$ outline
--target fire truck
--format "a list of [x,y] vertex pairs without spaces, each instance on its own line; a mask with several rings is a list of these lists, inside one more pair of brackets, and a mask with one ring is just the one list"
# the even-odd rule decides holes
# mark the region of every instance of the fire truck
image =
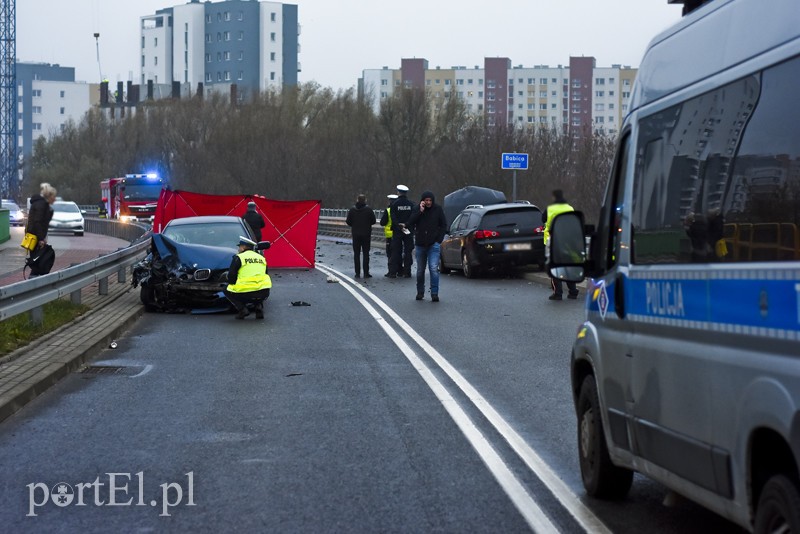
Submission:
[[140,221],[145,222],[152,222],[161,190],[164,186],[163,179],[156,174],[128,174],[123,177],[111,178],[100,182],[102,211],[104,207],[108,219],[116,219],[126,222]]

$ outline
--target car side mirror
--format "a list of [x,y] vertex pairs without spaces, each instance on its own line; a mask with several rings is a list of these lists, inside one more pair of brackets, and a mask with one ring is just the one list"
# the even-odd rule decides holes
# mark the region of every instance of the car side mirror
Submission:
[[257,250],[266,250],[270,248],[271,246],[271,242],[267,241],[262,241],[257,244]]
[[560,214],[553,219],[549,233],[549,255],[547,263],[548,272],[554,278],[565,281],[579,282],[584,279],[587,266],[586,241],[585,237],[583,217],[581,212],[574,211]]

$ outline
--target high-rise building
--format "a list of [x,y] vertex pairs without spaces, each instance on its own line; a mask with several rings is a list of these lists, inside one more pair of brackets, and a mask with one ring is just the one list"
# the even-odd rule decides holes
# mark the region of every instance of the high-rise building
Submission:
[[20,183],[24,180],[35,141],[41,137],[60,133],[70,119],[78,124],[88,110],[99,103],[99,85],[75,81],[75,69],[54,64],[18,62],[16,65],[18,90],[17,116],[18,152],[22,165],[19,178]]
[[188,3],[159,10],[153,15],[141,17],[141,86],[151,81],[155,84],[170,84],[177,82],[196,88],[203,84],[204,89],[228,91],[234,83],[240,96],[298,83],[299,30],[297,5],[263,1],[224,0],[217,2],[203,2],[192,0]]
[[386,100],[400,87],[425,88],[431,98],[432,112],[438,112],[449,97],[462,99],[469,114],[483,117],[488,125],[513,125],[517,127],[545,127],[576,135],[592,132],[600,132],[615,136],[628,110],[631,90],[637,70],[627,66],[615,65],[604,68],[597,68],[593,57],[571,57],[568,66],[537,65],[532,67],[512,66],[509,57],[485,58],[483,67],[454,66],[448,69],[429,68],[427,59],[401,59],[401,69],[365,69],[359,83],[359,90],[372,100],[374,112],[378,113],[382,101]]

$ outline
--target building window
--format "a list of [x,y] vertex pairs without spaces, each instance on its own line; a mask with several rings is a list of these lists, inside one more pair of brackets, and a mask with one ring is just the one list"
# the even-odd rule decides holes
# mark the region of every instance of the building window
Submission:
[[452,85],[451,84],[451,80],[449,79],[447,79],[444,81],[446,86]]
[[270,80],[273,81],[275,80],[275,72],[270,72]]
[[271,32],[270,34],[270,38],[271,42],[276,42],[276,34],[275,32]]
[[65,92],[66,91],[62,90],[60,92],[60,98],[65,98]]
[[270,18],[271,22],[276,22],[276,14],[277,13],[273,12],[270,14]]
[[243,20],[243,12],[241,11],[238,12],[238,17],[237,17],[239,21]]
[[154,59],[154,65],[158,66],[158,56],[155,56]]
[[32,123],[32,130],[41,130],[42,128],[42,124],[40,123]]
[[221,72],[217,72],[217,81],[220,82],[222,81],[222,74]]
[[60,114],[63,115],[65,114],[65,107],[60,107]]
[[630,92],[622,92],[622,97],[623,99],[627,99],[630,98]]
[[625,87],[629,87],[631,85],[631,81],[629,79],[625,79],[624,81],[623,79],[623,86]]
[[211,73],[206,73],[206,74],[205,78],[208,83],[212,82],[213,80]]
[[32,113],[35,114],[41,114],[42,112],[42,107],[40,106],[33,106],[32,109]]
[[154,48],[157,48],[158,46],[158,38],[156,37],[154,37]]
[[467,82],[468,85],[472,85],[474,82],[474,80],[472,79],[468,79]]
[[222,59],[222,57],[221,52],[217,52],[217,60],[219,63]]
[[389,98],[388,97],[388,93],[386,92],[381,92],[380,97],[381,95],[381,99]]
[[270,52],[270,59],[272,62],[276,61],[276,53],[274,52]]
[[557,109],[557,104],[553,103],[552,105],[551,103],[551,109],[555,109],[553,110]]
[[141,60],[141,66],[144,67],[145,67],[145,57],[146,56],[142,55]]
[[206,62],[209,63],[212,61],[210,53],[206,53],[205,56]]
[[226,50],[223,54],[223,59],[226,61],[230,61],[230,53],[227,51]]
[[388,80],[384,79],[382,79],[381,82],[381,86],[387,86],[388,84]]
[[243,51],[240,51],[239,54],[238,60],[241,61],[243,60],[244,55]]
[[208,43],[212,42],[212,38],[211,34],[206,34],[206,40],[205,38],[206,43]]
[[211,23],[212,21],[212,16],[209,14],[207,14],[205,18],[206,18],[206,23]]
[[612,84],[612,86],[615,82],[615,78],[609,78],[609,84]]
[[224,37],[224,41],[230,41],[230,33],[229,31],[225,31],[223,35]]
[[440,85],[441,84],[441,80],[440,79],[436,79],[435,82],[436,85]]
[[462,79],[457,79],[456,82],[457,85],[463,85],[464,80]]
[[542,110],[547,110],[547,104],[539,104],[539,109]]
[[142,36],[141,41],[141,48],[145,48],[145,38],[146,37]]
[[478,95],[479,98],[483,98],[484,94],[484,92],[479,90]]
[[244,33],[243,31],[239,31],[238,34],[238,40],[242,41],[244,37]]
[[231,79],[229,71],[225,71],[224,73],[224,77],[225,81],[229,81]]
[[605,83],[605,79],[603,78],[596,78],[595,81],[595,85],[604,85]]
[[217,32],[217,42],[221,42],[222,40],[222,36],[221,32]]
[[615,93],[613,90],[611,91],[608,92],[608,93],[610,97],[613,97]]
[[228,11],[224,12],[224,20],[226,21],[230,21],[230,12],[226,12]]
[[605,109],[605,108],[604,104],[600,103],[596,103],[598,104],[595,104],[595,111],[604,111]]
[[541,98],[547,98],[547,91],[540,91],[539,96]]
[[483,79],[478,79],[478,85],[483,85]]
[[604,91],[596,91],[595,94],[596,97],[604,97]]
[[609,103],[608,108],[610,110],[614,110],[615,108],[615,107],[614,103]]

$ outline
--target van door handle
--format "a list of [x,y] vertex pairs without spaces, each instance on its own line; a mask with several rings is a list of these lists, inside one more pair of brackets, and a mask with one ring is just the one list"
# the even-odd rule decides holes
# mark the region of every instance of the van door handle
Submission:
[[615,307],[615,311],[617,315],[620,319],[625,319],[624,283],[625,279],[623,275],[617,274],[615,278],[614,289]]

